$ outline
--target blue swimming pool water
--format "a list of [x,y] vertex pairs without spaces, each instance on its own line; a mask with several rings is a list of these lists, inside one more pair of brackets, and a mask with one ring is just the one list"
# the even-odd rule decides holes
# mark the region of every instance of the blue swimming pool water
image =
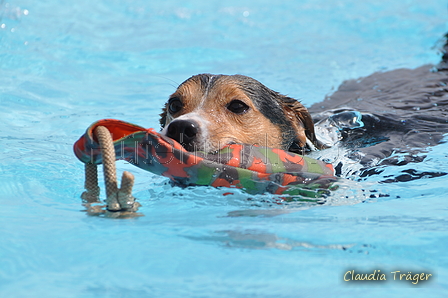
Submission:
[[[117,118],[148,127],[157,127],[160,108],[177,84],[194,74],[203,72],[233,74],[240,73],[254,77],[273,89],[300,99],[308,106],[321,100],[344,80],[402,67],[412,68],[440,61],[439,40],[447,30],[447,1],[279,1],[156,1],[24,1],[0,1],[0,203],[0,297],[345,297],[349,296],[442,297],[448,290],[447,178],[420,179],[404,183],[378,184],[379,178],[374,176],[361,182],[346,181],[325,205],[273,204],[275,198],[256,196],[250,200],[242,193],[223,197],[225,191],[203,187],[184,190],[169,186],[165,179],[118,162],[118,171],[129,170],[136,176],[135,195],[142,206],[139,210],[143,217],[123,220],[86,216],[80,201],[83,182],[83,169],[72,153],[72,145],[91,123],[101,118]],[[424,163],[386,169],[383,175],[396,175],[404,168],[447,172],[448,142],[429,149]],[[388,282],[343,282],[344,273],[350,270],[369,273],[378,270],[388,273]],[[393,280],[390,271],[432,273],[431,282],[413,284]],[[372,190],[389,196],[371,198]]]

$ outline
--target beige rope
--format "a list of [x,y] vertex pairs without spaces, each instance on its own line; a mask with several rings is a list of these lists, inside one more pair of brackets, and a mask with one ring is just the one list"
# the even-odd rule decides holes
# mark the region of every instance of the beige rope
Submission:
[[[134,184],[134,176],[129,172],[125,171],[123,174],[120,189],[117,186],[117,182],[115,160],[115,151],[111,135],[107,128],[99,125],[94,131],[94,135],[97,137],[102,153],[104,178],[106,187],[106,207],[108,211],[121,211],[121,213],[135,212],[141,204],[135,202],[135,199],[132,195],[132,188]],[[99,197],[100,190],[98,186],[97,170],[97,166],[93,164],[85,164],[85,187],[86,191],[81,196],[89,205],[88,210],[95,214],[98,213],[98,208],[90,206],[90,203],[96,203],[100,202]],[[125,214],[119,214],[112,217],[118,217]]]
[[132,195],[132,190],[134,183],[134,177],[131,172],[124,171],[122,176],[120,189],[117,194],[117,200],[122,209],[134,209],[135,199]]
[[98,185],[97,172],[97,165],[89,163],[85,165],[85,185],[84,185],[86,190],[81,196],[82,199],[87,203],[92,203],[99,202],[100,189]]
[[119,204],[117,200],[117,195],[118,191],[117,182],[115,162],[115,151],[113,147],[113,141],[110,133],[107,128],[102,126],[98,126],[94,131],[95,135],[98,139],[102,154],[102,160],[105,184],[106,186],[106,197],[107,209],[110,211],[117,211],[121,209]]

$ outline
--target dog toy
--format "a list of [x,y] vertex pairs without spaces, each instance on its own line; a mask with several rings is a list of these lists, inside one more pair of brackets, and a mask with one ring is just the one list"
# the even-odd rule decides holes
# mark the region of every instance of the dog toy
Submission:
[[[188,152],[176,141],[160,134],[152,128],[148,129],[129,123],[113,119],[103,119],[92,124],[85,133],[74,145],[74,152],[78,159],[86,164],[86,189],[90,189],[90,193],[97,197],[98,191],[94,185],[98,181],[93,179],[92,186],[88,186],[87,171],[102,163],[106,166],[106,156],[103,150],[105,146],[104,141],[100,141],[99,135],[110,135],[112,148],[108,158],[107,163],[114,175],[115,168],[110,163],[114,164],[115,160],[124,160],[142,169],[170,178],[175,184],[183,186],[204,185],[219,187],[239,188],[250,194],[272,193],[287,196],[302,196],[314,198],[320,197],[331,189],[336,179],[332,165],[328,163],[282,150],[250,145],[230,144],[215,153],[193,152]],[[126,185],[122,185],[122,189],[118,190],[115,181],[110,195],[118,197],[109,204],[116,206],[116,209],[132,209],[129,190],[125,191]],[[130,184],[134,179],[126,171],[122,182]],[[128,199],[128,203],[120,203],[120,200],[124,202]]]

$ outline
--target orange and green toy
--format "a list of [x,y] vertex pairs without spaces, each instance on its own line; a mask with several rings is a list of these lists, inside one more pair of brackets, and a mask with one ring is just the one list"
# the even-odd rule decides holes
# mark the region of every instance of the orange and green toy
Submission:
[[86,132],[74,145],[74,153],[83,163],[102,164],[101,148],[93,133],[94,129],[99,126],[105,126],[111,133],[115,150],[116,160],[124,160],[140,168],[170,178],[175,184],[186,186],[201,185],[205,186],[239,188],[248,193],[255,194],[269,193],[290,196],[320,197],[331,189],[336,179],[332,165],[327,163],[304,156],[281,150],[250,145],[238,144],[227,145],[216,153],[188,152],[177,142],[160,134],[153,129],[148,129],[122,121],[111,119],[105,119],[93,123]]

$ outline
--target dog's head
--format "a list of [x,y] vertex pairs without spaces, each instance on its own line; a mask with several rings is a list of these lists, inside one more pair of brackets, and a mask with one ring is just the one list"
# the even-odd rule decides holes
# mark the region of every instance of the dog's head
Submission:
[[314,125],[311,117],[307,110],[301,103],[294,99],[280,94],[271,90],[256,80],[246,76],[238,75],[229,76],[225,75],[200,74],[192,77],[182,83],[170,97],[161,114],[160,123],[163,129],[162,133],[178,141],[189,151],[200,151],[213,152],[220,149],[227,144],[238,143],[250,144],[304,153],[307,147],[318,146],[314,131]]

